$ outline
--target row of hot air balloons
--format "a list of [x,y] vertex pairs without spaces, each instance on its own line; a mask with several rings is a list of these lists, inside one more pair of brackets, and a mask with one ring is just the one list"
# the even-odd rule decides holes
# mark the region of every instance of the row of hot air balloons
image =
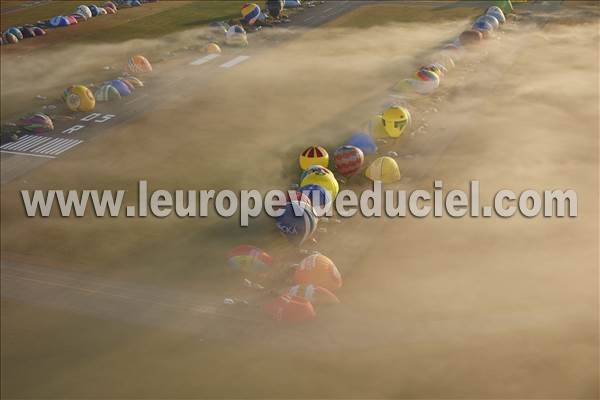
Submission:
[[45,28],[55,28],[76,25],[81,21],[85,21],[89,19],[97,16],[117,13],[117,7],[112,1],[108,1],[101,7],[93,4],[87,5],[81,5],[76,8],[73,13],[66,15],[61,15],[53,17],[45,21],[39,21],[35,24],[26,25],[21,27],[12,27],[3,33],[0,44],[15,44],[26,38],[38,37],[46,34]]
[[135,55],[130,58],[125,68],[126,76],[120,77],[104,82],[96,87],[94,92],[89,88],[84,85],[73,85],[64,90],[62,98],[69,110],[75,112],[88,112],[94,109],[97,102],[108,102],[120,99],[129,95],[136,89],[144,86],[143,82],[138,78],[132,74],[146,74],[152,72],[152,66],[148,60],[142,55]]
[[[276,218],[277,229],[294,245],[301,246],[311,239],[316,232],[319,219],[313,207],[315,200],[323,207],[331,206],[340,189],[339,181],[343,181],[363,171],[367,178],[388,183],[399,181],[401,176],[399,166],[394,158],[385,156],[374,158],[364,169],[366,157],[377,154],[376,138],[399,138],[411,124],[411,115],[407,107],[392,105],[369,121],[369,133],[356,133],[343,145],[335,149],[332,158],[324,147],[316,145],[310,146],[300,153],[298,162],[301,172],[296,196],[287,196],[282,215]],[[335,293],[342,286],[342,277],[334,263],[327,256],[317,253],[308,256],[295,268],[293,276],[294,284],[265,306],[265,311],[275,320],[296,323],[316,318],[315,305],[340,302]],[[439,86],[439,81],[454,65],[454,58],[445,51],[436,62],[424,65],[418,68],[413,79],[401,82],[401,90],[412,90],[418,94],[429,94]],[[234,248],[229,254],[229,265],[245,272],[268,272],[275,264],[272,258],[264,251],[254,246],[245,245]],[[505,21],[504,12],[497,6],[492,6],[474,22],[473,29],[490,31],[489,35]],[[467,45],[460,34],[460,46]],[[416,84],[412,81],[424,82]]]

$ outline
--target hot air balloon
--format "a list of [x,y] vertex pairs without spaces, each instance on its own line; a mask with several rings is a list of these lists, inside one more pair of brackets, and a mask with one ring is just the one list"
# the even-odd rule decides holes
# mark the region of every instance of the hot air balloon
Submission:
[[109,82],[114,88],[116,88],[119,93],[122,97],[128,96],[132,93],[131,92],[130,86],[123,81],[118,79],[116,79]]
[[42,36],[46,35],[46,34],[45,30],[39,27],[34,27],[33,30],[36,36]]
[[89,7],[85,5],[79,5],[75,11],[75,13],[81,14],[88,19],[93,17],[92,13]]
[[300,246],[306,242],[313,235],[317,228],[318,220],[311,205],[306,202],[291,201],[286,204],[284,210],[283,214],[276,218],[276,225],[279,230],[292,244]]
[[63,95],[64,100],[68,108],[72,111],[76,111],[85,112],[93,110],[95,106],[95,99],[93,94],[86,86],[80,85],[76,85],[70,87],[66,89]]
[[479,43],[483,38],[483,36],[481,32],[477,30],[466,30],[460,34],[459,39],[460,43],[465,46],[471,45],[477,43]]
[[332,204],[332,194],[323,187],[319,185],[311,184],[300,187],[297,191],[310,199],[310,204],[314,207],[312,208],[318,207],[325,210],[329,209]]
[[302,297],[296,296],[283,295],[270,302],[264,307],[264,311],[273,319],[279,322],[289,323],[293,324],[306,322],[316,318],[316,313],[310,301]]
[[342,278],[340,273],[333,261],[324,255],[317,253],[318,254],[313,254],[303,259],[294,274],[294,281],[298,284],[311,284],[322,287],[334,292],[342,287]]
[[227,256],[228,264],[232,269],[240,271],[244,273],[263,273],[274,264],[271,256],[258,247],[250,245],[239,245],[228,252]]
[[329,290],[320,286],[318,286],[311,284],[306,285],[297,285],[293,286],[288,290],[287,294],[291,296],[297,296],[302,297],[309,301],[314,305],[318,305],[339,304],[340,302],[339,298]]
[[18,38],[14,35],[13,34],[8,32],[4,32],[2,36],[5,43],[10,44],[15,44],[19,42]]
[[352,135],[346,144],[354,146],[360,148],[364,154],[372,154],[377,152],[377,146],[375,142],[372,137],[368,134],[359,132]]
[[247,46],[248,44],[246,32],[242,26],[238,25],[234,25],[229,27],[226,33],[226,37],[225,41],[227,45],[234,46]]
[[135,88],[139,88],[144,87],[144,85],[142,81],[138,78],[130,75],[130,76],[125,77],[120,79],[125,81]]
[[96,100],[100,102],[105,102],[117,100],[121,99],[121,96],[118,90],[113,85],[109,84],[105,84],[96,90],[95,95]]
[[19,29],[24,39],[25,38],[30,38],[35,37],[35,33],[33,29],[30,27],[22,27]]
[[111,1],[108,1],[104,3],[103,7],[106,9],[110,8],[116,10],[117,8],[115,4]]
[[96,7],[98,6],[92,4],[87,6],[89,8],[92,17],[95,17],[99,15],[99,7]]
[[364,153],[360,148],[350,145],[345,145],[336,149],[334,153],[334,161],[336,170],[342,177],[348,178],[359,172],[363,165],[364,161]]
[[51,118],[46,115],[42,113],[37,113],[20,119],[18,120],[17,125],[19,128],[31,133],[37,134],[46,133],[50,132],[54,130],[54,126]]
[[373,161],[370,165],[365,171],[365,176],[374,181],[380,181],[383,183],[390,183],[394,182],[399,181],[401,177],[400,170],[397,163],[394,159],[390,157],[384,156],[385,157],[380,157]]
[[[382,114],[382,121],[386,132],[389,137],[396,138],[402,135],[407,126],[409,126],[411,122],[411,117],[410,112],[406,108],[399,106],[394,105],[387,108]],[[429,73],[437,77],[436,75],[428,71],[423,71]]]
[[503,12],[499,7],[495,6],[490,6],[486,11],[486,15],[491,15],[497,19],[500,24],[503,24],[507,21]]
[[129,72],[134,73],[150,73],[153,69],[151,63],[144,56],[140,55],[133,55],[128,61],[127,65]]
[[250,26],[254,25],[260,16],[261,15],[261,11],[260,7],[256,4],[252,3],[247,3],[242,6],[241,11],[242,19],[241,17],[241,22],[246,25],[250,25]]
[[19,41],[23,39],[24,37],[24,36],[20,29],[16,27],[11,27],[6,31],[9,33],[13,34]]
[[321,146],[313,145],[304,150],[299,156],[299,165],[302,170],[305,170],[309,167],[313,165],[320,165],[324,167],[328,168],[329,160],[329,156],[326,150]]
[[301,186],[312,184],[319,185],[331,193],[332,199],[335,199],[339,191],[339,184],[331,171],[327,170],[325,171],[316,169],[308,174],[301,180],[300,185]]
[[69,26],[70,22],[68,18],[64,16],[55,16],[49,20],[49,25],[52,27],[62,27]]
[[303,179],[311,173],[318,172],[322,174],[326,174],[330,175],[334,178],[334,174],[327,168],[320,165],[312,165],[306,169],[301,173],[299,182],[300,181],[301,183]]
[[485,14],[480,16],[476,19],[475,23],[480,22],[485,22],[492,26],[494,30],[499,28],[500,24],[497,18],[496,19],[493,15]]
[[266,3],[266,8],[270,16],[274,18],[279,18],[283,9],[284,4],[283,0],[267,0]]
[[205,52],[211,54],[218,54],[222,52],[221,48],[220,47],[217,43],[208,43],[205,48]]

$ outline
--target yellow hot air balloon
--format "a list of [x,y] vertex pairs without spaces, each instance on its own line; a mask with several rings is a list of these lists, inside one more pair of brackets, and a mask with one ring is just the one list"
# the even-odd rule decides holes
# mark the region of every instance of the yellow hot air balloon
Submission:
[[93,110],[95,107],[95,98],[93,94],[86,86],[80,85],[70,86],[65,92],[64,95],[64,99],[67,106],[71,111],[75,111],[86,112]]
[[299,157],[299,165],[302,170],[306,170],[308,168],[313,165],[320,165],[328,169],[329,160],[329,156],[325,148],[321,146],[314,145],[309,147],[302,152]]
[[330,192],[333,201],[337,195],[339,191],[339,184],[334,176],[330,171],[325,168],[322,170],[316,170],[307,174],[307,175],[302,178],[300,186],[303,186],[311,184],[320,185],[326,190]]
[[382,115],[375,115],[370,119],[369,124],[369,132],[374,138],[379,139],[388,137],[383,121]]
[[382,119],[385,130],[388,136],[395,138],[399,137],[410,124],[411,118],[409,111],[405,108],[400,106],[391,106],[384,111],[382,115]]
[[365,171],[365,176],[374,181],[380,181],[383,183],[392,183],[400,180],[401,176],[400,170],[398,165],[396,161],[390,157],[385,156],[375,159],[371,164]]

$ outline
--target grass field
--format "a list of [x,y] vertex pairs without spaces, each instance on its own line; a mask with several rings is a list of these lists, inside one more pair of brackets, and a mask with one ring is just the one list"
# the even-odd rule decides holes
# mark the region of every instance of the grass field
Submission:
[[[140,8],[120,9],[118,15],[108,15],[83,22],[80,26],[86,26],[85,30],[77,26],[78,31],[71,28],[49,30],[50,37],[58,31],[70,33],[69,39],[81,42],[91,41],[96,42],[118,42],[135,38],[153,38],[178,31],[201,26],[215,20],[226,20],[240,17],[239,10],[244,2],[237,0],[220,1],[214,0],[210,1],[167,1],[151,4],[146,4]],[[70,14],[81,3],[77,1],[54,1],[46,4],[8,13],[2,14],[1,23],[2,31],[11,26],[34,23],[38,20],[48,19],[56,15]]]

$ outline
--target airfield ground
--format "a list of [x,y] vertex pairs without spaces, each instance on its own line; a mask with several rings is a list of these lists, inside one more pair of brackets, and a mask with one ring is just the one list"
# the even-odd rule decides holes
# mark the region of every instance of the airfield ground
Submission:
[[[330,227],[320,239],[319,250],[336,261],[346,279],[339,308],[322,310],[315,324],[290,330],[273,326],[269,330],[214,324],[212,331],[223,330],[221,339],[169,329],[125,323],[2,299],[2,397],[15,397],[475,397],[593,398],[598,396],[598,112],[598,21],[571,26],[560,23],[599,10],[582,5],[559,9],[530,9],[549,22],[542,28],[527,22],[508,28],[502,39],[486,44],[484,53],[467,55],[443,83],[439,95],[413,103],[413,112],[425,129],[382,148],[398,151],[405,179],[397,188],[430,188],[434,179],[442,179],[445,187],[466,189],[471,178],[482,181],[482,199],[489,199],[500,188],[573,188],[579,195],[579,218],[570,219],[547,218],[477,219],[351,219]],[[230,246],[250,241],[280,256],[290,256],[286,242],[276,234],[271,220],[261,217],[243,230],[235,219],[73,218],[25,219],[19,194],[20,189],[128,189],[131,201],[138,179],[148,179],[153,189],[287,188],[297,172],[294,168],[297,152],[312,142],[332,147],[339,144],[391,99],[388,87],[411,72],[430,50],[458,34],[477,10],[466,7],[421,9],[419,20],[436,22],[372,25],[380,9],[366,6],[324,27],[302,33],[301,37],[257,53],[248,61],[228,70],[208,64],[195,69],[186,63],[174,71],[183,81],[170,85],[167,79],[156,79],[150,112],[94,136],[90,141],[2,186],[2,258],[52,269],[88,273],[121,282],[151,285],[220,298],[239,281],[223,274],[223,256]],[[415,6],[390,6],[400,15],[414,15]],[[368,187],[360,177],[348,185],[356,190]]]

